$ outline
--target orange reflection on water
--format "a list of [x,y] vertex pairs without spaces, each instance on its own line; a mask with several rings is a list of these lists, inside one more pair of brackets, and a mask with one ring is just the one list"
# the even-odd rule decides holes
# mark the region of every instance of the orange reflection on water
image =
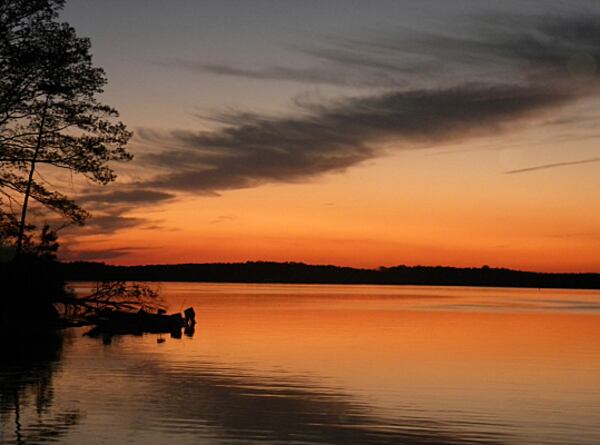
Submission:
[[[453,383],[472,387],[487,387],[494,381],[555,391],[559,386],[578,387],[598,387],[600,382],[600,316],[591,314],[562,312],[494,312],[443,310],[406,310],[407,305],[420,297],[402,299],[403,295],[369,296],[370,289],[346,296],[335,294],[333,285],[329,295],[321,295],[307,286],[289,286],[286,295],[264,293],[255,287],[249,294],[238,293],[233,287],[231,295],[214,293],[210,285],[204,285],[204,292],[195,299],[188,296],[188,304],[196,304],[199,322],[196,340],[185,345],[186,352],[225,364],[243,363],[258,371],[284,369],[291,373],[336,377],[354,385],[369,385],[381,381],[392,382],[397,390],[417,383],[423,386]],[[444,305],[459,307],[457,299],[445,298]],[[181,352],[173,342],[170,353],[178,357]],[[527,295],[527,290],[511,291]]]
[[[178,382],[178,390],[203,397],[194,404],[200,411],[225,397],[232,397],[231,410],[252,397],[254,409],[271,405],[261,399],[277,396],[286,385],[303,389],[294,398],[347,397],[355,408],[384,424],[413,427],[410,419],[426,419],[471,433],[475,431],[511,436],[505,443],[573,443],[596,443],[600,438],[600,292],[588,291],[379,286],[310,286],[199,284],[163,283],[162,292],[173,311],[190,305],[196,307],[198,326],[194,337],[157,344],[154,336],[120,338],[104,352],[121,366],[128,362],[135,376],[153,370],[142,385],[154,386],[164,381],[167,388]],[[146,403],[153,392],[125,384],[118,389]],[[102,347],[92,342],[82,348]]]

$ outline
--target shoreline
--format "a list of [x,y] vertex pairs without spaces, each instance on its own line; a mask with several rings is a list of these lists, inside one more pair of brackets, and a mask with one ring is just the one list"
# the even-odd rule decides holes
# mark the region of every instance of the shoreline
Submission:
[[600,273],[551,273],[531,272],[489,267],[473,268],[460,268],[437,266],[401,266],[373,269],[364,269],[326,265],[311,265],[300,263],[256,262],[126,266],[116,266],[92,262],[59,263],[67,282],[124,281],[202,283],[328,285],[429,286],[511,288],[538,289],[577,289],[600,290]]

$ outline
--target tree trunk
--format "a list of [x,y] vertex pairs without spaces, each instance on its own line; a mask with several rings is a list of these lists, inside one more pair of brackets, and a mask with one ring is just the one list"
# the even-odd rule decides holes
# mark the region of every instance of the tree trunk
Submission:
[[25,232],[26,219],[28,206],[29,197],[31,192],[31,188],[35,171],[36,163],[39,152],[42,146],[42,141],[44,129],[50,98],[51,97],[47,96],[45,102],[42,112],[41,120],[37,137],[36,146],[31,162],[27,185],[25,192],[22,208],[16,250],[16,256],[18,257],[22,252],[23,243]]

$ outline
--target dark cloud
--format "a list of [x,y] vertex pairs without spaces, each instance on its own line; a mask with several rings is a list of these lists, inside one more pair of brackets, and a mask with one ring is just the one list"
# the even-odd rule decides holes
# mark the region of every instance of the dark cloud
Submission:
[[383,57],[402,54],[414,57],[422,57],[431,62],[433,69],[423,69],[418,75],[431,77],[437,80],[448,79],[454,81],[465,76],[491,79],[506,78],[529,79],[537,82],[560,79],[573,80],[597,77],[600,58],[600,17],[596,14],[571,16],[523,16],[501,15],[478,17],[476,30],[458,35],[441,35],[424,32],[411,32],[410,38],[403,32],[380,36],[370,41],[352,41],[356,51],[374,51]]
[[161,202],[172,199],[176,196],[172,194],[160,191],[141,189],[133,189],[129,190],[119,190],[107,193],[86,194],[77,199],[82,203],[100,203],[123,204],[129,204],[148,205]]
[[86,222],[84,226],[72,226],[69,231],[70,235],[78,236],[90,234],[111,234],[123,230],[130,229],[136,227],[143,228],[155,228],[159,227],[156,220],[148,218],[128,215],[132,208],[128,207],[117,207],[113,209],[104,209],[100,211],[93,211],[92,215]]
[[[156,176],[138,185],[148,189],[214,194],[223,190],[253,187],[266,183],[304,181],[326,173],[340,171],[385,154],[390,150],[410,148],[504,131],[531,118],[553,119],[551,112],[597,93],[598,88],[596,63],[600,60],[600,18],[594,15],[572,17],[522,17],[500,16],[478,18],[476,32],[460,32],[446,36],[423,33],[379,33],[367,40],[338,42],[337,46],[299,49],[319,62],[317,70],[274,67],[249,70],[231,66],[179,63],[190,69],[199,69],[219,74],[244,76],[269,80],[278,79],[335,82],[336,74],[343,84],[349,79],[373,79],[373,73],[385,73],[387,87],[410,78],[414,88],[398,87],[335,102],[299,103],[296,117],[275,117],[244,113],[234,113],[212,116],[223,126],[211,132],[174,131],[166,134],[141,129],[139,135],[146,144],[160,148],[143,156],[142,161],[160,172]],[[436,79],[432,88],[420,78]]]
[[130,255],[136,251],[140,250],[139,248],[135,248],[123,247],[125,248],[111,249],[87,250],[77,251],[69,250],[61,251],[61,260],[72,261],[87,261],[110,260]]
[[584,77],[596,74],[600,57],[600,18],[594,12],[572,16],[520,16],[496,14],[492,16],[479,16],[465,29],[456,29],[451,33],[444,34],[406,29],[379,30],[362,39],[322,39],[326,44],[293,47],[297,52],[309,57],[314,63],[303,67],[286,66],[246,67],[226,63],[212,64],[189,60],[170,60],[167,65],[192,71],[265,80],[279,80],[318,84],[330,84],[343,86],[396,88],[410,84],[415,85],[456,82],[464,78],[496,79],[500,76],[567,76]]
[[592,158],[588,159],[574,161],[570,161],[553,163],[536,166],[518,169],[512,170],[505,172],[508,174],[513,174],[529,172],[560,167],[578,165],[583,164],[600,162],[600,158]]
[[82,230],[85,231],[92,231],[95,233],[113,233],[118,231],[135,227],[148,223],[149,219],[129,216],[119,213],[115,213],[113,214],[109,214],[94,216],[89,219]]
[[162,191],[139,188],[134,184],[124,184],[117,190],[105,193],[95,193],[89,192],[81,194],[77,199],[78,203],[83,205],[92,215],[83,227],[74,227],[69,230],[70,233],[79,235],[92,233],[97,234],[110,234],[122,230],[138,227],[155,229],[160,227],[154,220],[129,215],[132,211],[162,203],[176,198],[174,194]]
[[[450,139],[459,139],[501,130],[514,121],[558,106],[572,99],[572,92],[556,86],[535,86],[470,84],[446,89],[432,89],[386,93],[375,96],[343,100],[330,105],[312,106],[295,118],[274,118],[244,114],[226,116],[231,125],[212,132],[172,132],[163,138],[177,148],[146,154],[142,161],[169,171],[140,185],[144,187],[212,193],[222,190],[252,187],[269,182],[288,182],[301,181],[329,172],[340,171],[383,154],[382,145],[392,142],[404,147],[416,144],[428,144]],[[160,138],[153,132],[142,131],[138,134],[145,140],[160,144]]]
[[131,229],[135,228],[145,230],[163,230],[158,221],[149,218],[137,217],[127,214],[131,210],[127,207],[92,215],[86,222],[85,226],[71,226],[61,237],[62,241],[68,241],[62,245],[60,251],[60,257],[65,260],[72,261],[84,261],[111,260],[132,254],[139,250],[145,250],[145,247],[121,247],[113,249],[80,250],[81,245],[88,236],[104,235],[111,235],[123,230]]

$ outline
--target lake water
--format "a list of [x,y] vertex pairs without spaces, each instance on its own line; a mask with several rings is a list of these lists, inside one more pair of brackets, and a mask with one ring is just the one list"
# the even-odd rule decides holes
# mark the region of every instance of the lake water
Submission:
[[600,291],[382,286],[262,285],[165,283],[159,286],[172,312],[191,305],[196,308],[198,325],[194,337],[178,339],[155,335],[113,337],[111,344],[82,335],[86,329],[69,329],[61,337],[40,339],[33,344],[10,345],[0,366],[0,443],[130,444],[275,444],[600,444]]

